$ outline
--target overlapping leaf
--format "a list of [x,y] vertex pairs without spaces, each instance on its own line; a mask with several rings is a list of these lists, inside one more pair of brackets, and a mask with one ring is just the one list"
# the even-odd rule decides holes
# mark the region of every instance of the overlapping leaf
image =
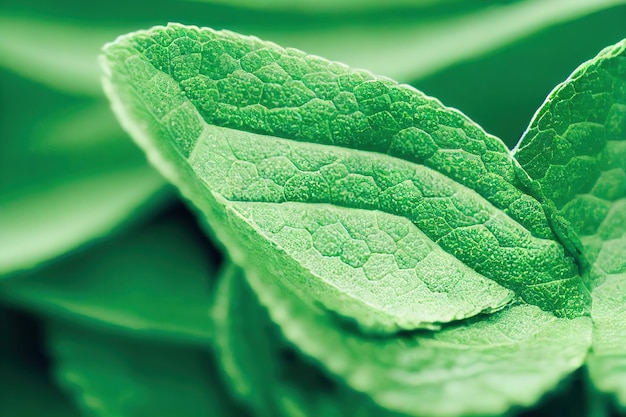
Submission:
[[515,156],[532,179],[537,191],[545,200],[562,230],[563,238],[573,240],[581,252],[581,262],[589,276],[593,299],[592,316],[594,324],[594,340],[589,365],[593,380],[602,389],[616,393],[622,404],[626,404],[626,283],[626,41],[622,41],[605,49],[595,58],[579,67],[568,79],[553,91],[535,116],[519,145]]
[[389,338],[371,338],[350,329],[321,310],[312,309],[292,294],[275,284],[271,275],[251,273],[247,276],[253,288],[267,308],[273,321],[280,326],[286,338],[306,354],[318,360],[319,364],[357,390],[367,393],[374,401],[388,409],[414,416],[431,416],[492,415],[503,413],[514,405],[528,406],[533,404],[562,379],[576,369],[584,362],[590,342],[590,320],[586,317],[572,319],[558,318],[531,305],[517,305],[491,315],[450,326],[437,332],[420,332]]
[[220,285],[216,293],[216,301],[213,313],[215,321],[215,341],[220,362],[234,392],[255,411],[255,415],[266,416],[293,416],[314,417],[318,416],[391,417],[396,415],[376,406],[366,397],[330,379],[319,369],[306,361],[283,340],[277,329],[246,283],[240,269],[231,264],[221,277]]

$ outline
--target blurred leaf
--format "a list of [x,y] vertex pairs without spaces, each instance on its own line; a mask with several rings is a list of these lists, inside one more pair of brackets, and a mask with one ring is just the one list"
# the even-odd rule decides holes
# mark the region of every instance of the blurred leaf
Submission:
[[435,20],[408,22],[401,24],[393,22],[368,26],[352,25],[348,21],[345,25],[307,31],[279,32],[260,28],[253,34],[286,46],[292,46],[324,57],[328,59],[343,62],[354,68],[366,68],[376,74],[380,74],[405,82],[423,78],[465,60],[474,59],[494,50],[524,38],[547,27],[579,18],[594,11],[621,4],[622,0],[527,0],[489,7],[466,14],[445,16]]
[[220,3],[238,7],[254,9],[301,11],[302,12],[323,12],[327,13],[338,12],[358,12],[374,10],[383,12],[395,8],[426,9],[430,7],[450,4],[461,3],[461,0],[392,0],[385,2],[381,2],[377,0],[303,0],[295,2],[290,0],[186,0],[192,1],[221,4]]
[[145,216],[169,199],[169,193],[163,192],[163,179],[148,166],[142,154],[118,126],[105,102],[91,99],[80,99],[51,92],[16,77],[0,74],[0,82],[3,93],[0,98],[0,173],[0,276],[20,270],[29,269],[71,250],[90,240],[105,236],[137,216]]
[[55,376],[62,388],[72,395],[86,416],[105,417],[205,417],[209,416],[238,417],[242,415],[225,392],[212,360],[205,351],[201,349],[120,338],[90,330],[59,323],[51,323],[48,329],[48,343],[51,355],[55,362]]
[[[474,7],[461,14],[462,8],[448,7],[444,13],[422,13],[418,11],[443,2],[434,0],[415,4],[407,0],[397,0],[416,9],[403,16],[381,10],[369,19],[358,14],[342,16],[340,20],[331,20],[326,16],[304,18],[300,15],[267,14],[267,18],[250,19],[254,10],[235,9],[224,14],[210,5],[175,2],[161,4],[162,9],[146,6],[143,13],[133,21],[122,16],[108,25],[101,22],[86,26],[63,20],[52,20],[44,14],[27,16],[8,12],[0,18],[0,65],[57,89],[84,94],[100,94],[96,58],[102,45],[119,34],[130,30],[174,20],[218,28],[223,27],[243,33],[255,35],[284,45],[300,49],[402,81],[413,81],[433,74],[459,62],[475,58],[524,38],[545,28],[579,18],[595,11],[622,4],[622,0],[530,0],[498,3],[485,7]],[[289,2],[289,3],[320,8],[339,6],[354,6],[356,12],[367,6],[361,2]],[[239,5],[264,8],[262,3],[244,1]],[[446,0],[442,3],[461,3],[456,0]],[[372,1],[371,6],[381,4]]]
[[77,254],[33,273],[2,281],[0,285],[0,296],[11,302],[72,321],[100,327],[105,326],[114,328],[135,336],[206,343],[212,336],[212,322],[209,317],[212,295],[212,282],[215,275],[215,268],[208,254],[211,249],[196,230],[194,221],[180,215],[163,218],[140,230],[127,235],[123,235],[83,253]]
[[37,351],[42,346],[33,346],[27,344],[40,341],[27,338],[35,329],[24,327],[31,324],[28,320],[24,320],[22,316],[0,306],[0,416],[5,417],[32,417],[36,416],[57,417],[79,417],[78,411],[64,394],[51,381],[45,367],[38,363],[36,355]]
[[77,94],[100,95],[102,92],[99,83],[99,74],[97,60],[100,46],[120,32],[115,28],[98,28],[78,27],[58,22],[50,22],[45,19],[35,20],[14,16],[0,15],[0,65],[22,76],[42,83],[49,87]]
[[234,392],[260,416],[335,417],[345,416],[358,417],[390,417],[396,415],[373,404],[370,399],[328,378],[320,369],[305,361],[283,340],[278,330],[245,282],[242,271],[231,264],[224,270],[216,294],[216,301],[213,313],[216,323],[215,341],[220,362]]
[[581,264],[590,275],[593,301],[591,315],[594,325],[593,344],[588,363],[592,379],[600,389],[615,393],[622,405],[626,405],[626,39],[600,52],[596,57],[577,68],[569,78],[554,89],[536,114],[518,146],[515,155],[555,218],[564,224],[561,241],[569,240],[581,254]]

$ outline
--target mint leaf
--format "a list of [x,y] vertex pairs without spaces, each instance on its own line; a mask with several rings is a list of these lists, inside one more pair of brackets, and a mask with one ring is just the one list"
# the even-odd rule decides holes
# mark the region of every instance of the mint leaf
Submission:
[[170,195],[163,192],[163,179],[147,165],[143,156],[119,127],[103,100],[83,99],[44,90],[30,82],[2,72],[0,78],[3,93],[0,97],[0,135],[0,231],[0,278],[20,270],[30,269],[74,249],[88,241],[102,237],[128,223],[140,214],[145,216],[165,202]]
[[502,414],[514,405],[528,406],[534,404],[546,392],[554,388],[561,379],[576,369],[584,362],[591,340],[591,324],[588,316],[572,319],[558,318],[531,305],[516,305],[486,317],[480,317],[449,326],[437,332],[414,332],[390,338],[372,338],[351,330],[328,314],[318,309],[312,309],[284,288],[276,285],[272,276],[267,274],[248,274],[247,278],[274,322],[280,326],[284,336],[304,353],[317,360],[319,364],[357,390],[368,394],[374,401],[388,409],[412,416],[453,416]]
[[622,404],[626,404],[626,287],[626,158],[626,39],[598,53],[595,58],[582,65],[563,83],[557,86],[537,113],[518,146],[515,156],[530,176],[537,191],[545,201],[562,230],[562,239],[581,253],[581,261],[586,267],[592,289],[594,333],[592,352],[588,362],[593,381],[603,390],[615,392]]
[[240,269],[231,264],[225,268],[218,287],[213,315],[215,322],[215,341],[218,358],[234,392],[260,416],[351,416],[358,417],[379,416],[391,417],[395,414],[374,405],[370,399],[331,379],[299,355],[284,341],[277,328],[248,286]]
[[86,415],[106,417],[159,416],[203,417],[210,416],[242,416],[241,411],[235,407],[221,385],[215,367],[207,353],[201,349],[120,338],[96,331],[54,322],[48,327],[48,341],[50,352],[55,362],[55,376],[61,387],[71,394]]
[[586,312],[586,293],[573,262],[553,236],[539,202],[526,194],[517,177],[515,163],[503,143],[485,132],[461,114],[410,87],[294,50],[240,35],[172,24],[124,36],[104,49],[105,86],[118,117],[164,175],[204,212],[218,239],[224,243],[235,261],[252,273],[261,264],[269,264],[276,281],[300,297],[355,321],[363,328],[379,332],[428,327],[504,308],[515,292],[523,300],[564,317],[578,317]]
[[212,322],[208,315],[212,297],[211,281],[215,274],[215,268],[207,257],[204,241],[198,238],[197,233],[189,223],[179,216],[165,219],[132,234],[118,237],[83,254],[78,254],[34,273],[2,281],[0,285],[0,299],[70,321],[118,330],[136,337],[149,337],[153,339],[185,341],[195,343],[206,343],[212,337]]

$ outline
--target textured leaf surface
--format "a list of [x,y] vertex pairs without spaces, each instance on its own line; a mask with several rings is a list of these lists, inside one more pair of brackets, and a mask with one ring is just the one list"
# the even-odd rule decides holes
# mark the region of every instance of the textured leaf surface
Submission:
[[3,93],[0,97],[0,136],[0,231],[0,276],[19,270],[29,269],[75,248],[90,240],[107,235],[139,213],[146,215],[165,201],[162,178],[147,165],[144,157],[117,125],[110,111],[102,101],[76,99],[72,97],[45,91],[24,80],[2,73],[0,79]]
[[356,390],[369,394],[372,399],[388,409],[416,416],[430,416],[493,415],[503,413],[514,405],[530,406],[584,362],[591,340],[591,323],[588,317],[572,319],[558,318],[531,305],[520,305],[509,307],[486,318],[471,319],[435,332],[416,332],[390,338],[370,338],[351,330],[324,311],[314,310],[273,282],[272,275],[248,274],[248,279],[272,318],[281,328],[285,337],[306,354],[317,360],[327,370],[341,378]]
[[5,280],[0,285],[0,298],[72,321],[118,329],[138,337],[206,342],[212,337],[212,323],[208,314],[212,297],[211,287],[215,272],[203,240],[198,237],[192,222],[179,217],[163,219],[133,234],[122,236],[83,254],[78,254],[34,273]]
[[525,193],[516,176],[516,166],[502,142],[486,133],[461,114],[407,86],[296,51],[232,33],[172,25],[126,36],[105,48],[106,88],[119,118],[161,171],[203,210],[220,240],[225,243],[236,262],[255,268],[258,261],[274,265],[273,273],[289,290],[378,332],[431,326],[503,308],[516,293],[524,300],[562,316],[577,317],[586,311],[585,293],[573,261],[555,241],[539,203]]
[[264,309],[249,288],[240,269],[231,264],[223,273],[216,295],[216,301],[213,316],[216,322],[215,341],[220,362],[234,392],[260,416],[315,416],[391,417],[396,415],[376,406],[366,397],[328,378],[320,369],[305,361],[284,340]]
[[50,351],[55,363],[55,376],[61,386],[70,393],[87,416],[116,417],[148,416],[161,417],[179,416],[183,417],[230,416],[242,416],[222,387],[213,362],[206,352],[199,349],[120,338],[103,333],[59,323],[52,323],[48,329],[48,342]]
[[593,299],[592,316],[594,324],[594,338],[592,354],[589,360],[590,372],[597,385],[602,389],[616,393],[622,404],[626,405],[626,86],[626,39],[602,51],[597,57],[581,66],[564,82],[551,93],[542,108],[538,111],[517,148],[516,157],[528,173],[552,210],[563,219],[564,227],[570,227],[575,240],[581,239],[584,262],[589,265]]

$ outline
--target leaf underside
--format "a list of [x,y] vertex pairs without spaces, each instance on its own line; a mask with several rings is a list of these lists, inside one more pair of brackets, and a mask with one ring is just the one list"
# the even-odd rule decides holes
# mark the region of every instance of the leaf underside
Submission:
[[167,27],[131,34],[106,47],[104,58],[106,90],[122,123],[149,155],[155,165],[199,207],[236,262],[253,272],[262,262],[274,265],[271,273],[289,292],[349,319],[367,331],[388,333],[404,329],[427,328],[498,310],[519,299],[562,317],[579,317],[587,312],[588,297],[574,262],[554,236],[540,203],[526,192],[512,157],[500,139],[490,136],[463,115],[405,85],[256,39],[235,34],[172,24]]
[[466,415],[494,415],[503,413],[514,405],[525,406],[531,405],[584,362],[591,339],[590,320],[586,317],[572,319],[558,318],[531,305],[514,306],[493,314],[486,318],[459,323],[436,332],[415,333],[391,338],[374,338],[346,329],[345,325],[322,311],[312,309],[282,287],[276,286],[271,275],[250,273],[247,278],[275,323],[279,325],[285,337],[302,351],[354,389],[367,394],[377,403],[390,410],[412,416],[448,417]]

